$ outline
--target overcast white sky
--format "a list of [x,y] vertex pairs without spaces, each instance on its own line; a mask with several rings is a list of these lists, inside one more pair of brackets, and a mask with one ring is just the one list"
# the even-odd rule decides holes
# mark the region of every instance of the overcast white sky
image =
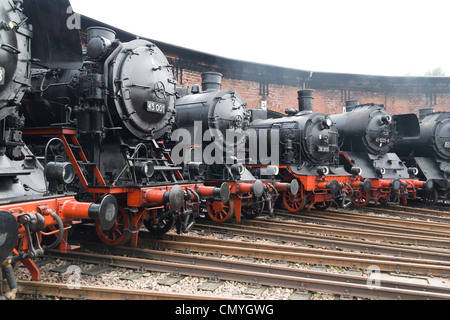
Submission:
[[438,67],[444,69],[446,76],[450,76],[450,2],[442,0],[417,1],[391,0],[308,0],[228,0],[224,1],[210,0],[71,0],[74,11],[144,37],[229,58],[312,71],[336,72],[394,76],[421,75]]

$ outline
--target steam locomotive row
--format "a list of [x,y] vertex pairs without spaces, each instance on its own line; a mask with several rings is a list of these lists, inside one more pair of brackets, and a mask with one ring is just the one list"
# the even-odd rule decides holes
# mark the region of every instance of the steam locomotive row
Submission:
[[[313,90],[298,91],[299,110],[287,110],[287,116],[260,109],[249,109],[241,94],[231,89],[222,89],[222,75],[216,72],[204,72],[202,86],[179,87],[168,59],[154,43],[144,38],[121,42],[113,30],[102,27],[89,27],[87,42],[82,45],[78,31],[67,28],[67,9],[71,4],[65,0],[0,0],[0,14],[2,19],[0,61],[0,262],[10,288],[6,298],[13,298],[16,290],[13,266],[21,261],[30,271],[34,280],[39,279],[39,270],[33,261],[47,250],[57,248],[64,253],[79,247],[69,244],[69,228],[85,221],[95,221],[97,235],[106,245],[137,244],[139,232],[143,224],[154,236],[162,236],[175,225],[177,233],[186,233],[204,213],[215,222],[256,218],[265,210],[272,214],[277,201],[293,213],[306,208],[324,209],[333,204],[342,206],[355,205],[421,198],[428,202],[448,198],[449,158],[450,151],[448,113],[433,114],[418,123],[414,115],[390,116],[381,104],[347,106],[346,114],[332,116],[313,112]],[[254,153],[252,147],[265,144],[271,152],[271,156]],[[393,143],[402,160],[392,151]],[[272,156],[273,163],[265,161]]]
[[339,163],[338,131],[329,116],[321,113],[313,113],[314,92],[310,90],[302,90],[298,92],[299,110],[286,110],[289,116],[283,116],[273,119],[267,119],[267,110],[254,110],[254,116],[250,128],[254,130],[258,136],[261,131],[268,131],[275,130],[279,131],[280,143],[279,157],[280,169],[279,177],[284,181],[294,179],[298,180],[300,185],[299,192],[295,195],[283,192],[282,199],[283,207],[295,213],[307,207],[309,211],[313,206],[318,209],[325,209],[333,203],[346,206],[352,199],[353,194],[370,190],[370,181],[361,182],[359,176],[359,168],[354,168],[351,173],[347,173]]
[[345,106],[347,112],[329,116],[335,124],[340,136],[340,161],[349,173],[356,166],[361,168],[360,177],[371,182],[371,189],[363,192],[357,191],[352,202],[357,206],[364,206],[371,202],[375,204],[391,201],[406,203],[408,198],[416,199],[420,191],[431,187],[431,181],[421,181],[417,176],[418,172],[416,167],[407,167],[404,163],[392,150],[395,142],[399,139],[409,140],[418,135],[420,131],[416,114],[409,114],[392,116],[387,113],[383,105],[371,104],[360,104],[356,101],[349,101]]
[[419,114],[420,118],[420,135],[413,138],[403,137],[395,142],[394,148],[395,152],[406,162],[408,166],[417,168],[418,172],[418,177],[422,180],[432,181],[432,188],[421,190],[420,197],[427,204],[434,204],[441,200],[450,200],[450,112],[436,112],[432,109],[421,109]]

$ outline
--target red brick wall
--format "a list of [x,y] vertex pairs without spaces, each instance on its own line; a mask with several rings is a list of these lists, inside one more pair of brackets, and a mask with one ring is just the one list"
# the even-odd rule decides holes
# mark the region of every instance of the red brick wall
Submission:
[[[371,103],[384,104],[389,113],[393,114],[414,113],[418,114],[418,109],[432,107],[437,111],[450,111],[450,94],[440,93],[436,94],[435,99],[428,97],[426,93],[420,92],[413,92],[409,93],[401,92],[389,92],[387,93],[367,90],[363,91],[342,90],[334,89],[315,89],[314,111],[329,114],[341,113],[346,100],[357,100],[363,103]],[[290,108],[298,108],[297,91],[301,88],[297,87],[275,84],[269,84],[269,93],[266,99],[268,109],[284,113],[285,109]],[[234,79],[224,78],[222,82],[222,89],[232,89],[239,93],[245,100],[249,108],[257,108],[261,106],[262,97],[260,94],[260,83],[255,81],[249,81]],[[183,69],[182,85],[191,87],[195,84],[201,85],[201,72]],[[178,81],[180,84],[181,78],[179,75]]]

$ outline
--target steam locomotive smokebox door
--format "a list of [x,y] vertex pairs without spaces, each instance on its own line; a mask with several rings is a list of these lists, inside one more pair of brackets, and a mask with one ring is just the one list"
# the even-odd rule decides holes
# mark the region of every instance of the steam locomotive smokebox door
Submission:
[[109,75],[109,87],[113,88],[114,96],[110,103],[115,106],[118,117],[119,124],[123,124],[135,137],[145,140],[158,139],[171,130],[175,118],[174,103],[176,81],[173,77],[171,67],[163,53],[153,43],[143,40],[135,40],[125,44],[117,55],[112,66],[112,71]]

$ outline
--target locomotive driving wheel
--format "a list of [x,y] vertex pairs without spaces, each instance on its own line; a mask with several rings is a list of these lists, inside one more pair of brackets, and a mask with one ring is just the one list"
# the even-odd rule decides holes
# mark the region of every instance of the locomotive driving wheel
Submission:
[[367,205],[369,202],[369,193],[363,191],[357,190],[359,191],[355,191],[354,195],[352,198],[352,202],[355,206],[359,207],[363,207]]
[[438,191],[435,189],[431,189],[433,190],[422,190],[422,199],[423,203],[430,205],[433,205],[437,203],[439,198]]
[[208,215],[213,221],[221,223],[225,222],[229,220],[234,217],[235,213],[233,200],[230,198],[227,204],[225,204],[220,201],[210,201],[208,200],[206,204],[207,206],[207,211]]
[[291,212],[298,212],[304,209],[306,205],[307,201],[307,197],[305,195],[304,188],[302,184],[300,182],[299,192],[295,195],[291,194],[290,192],[284,191],[283,193],[282,200],[284,208]]
[[107,245],[112,246],[119,246],[128,243],[131,238],[132,234],[130,232],[130,228],[132,223],[131,218],[120,206],[119,209],[119,213],[116,221],[114,225],[110,230],[104,232],[99,223],[96,219],[96,231],[98,236],[101,241]]

